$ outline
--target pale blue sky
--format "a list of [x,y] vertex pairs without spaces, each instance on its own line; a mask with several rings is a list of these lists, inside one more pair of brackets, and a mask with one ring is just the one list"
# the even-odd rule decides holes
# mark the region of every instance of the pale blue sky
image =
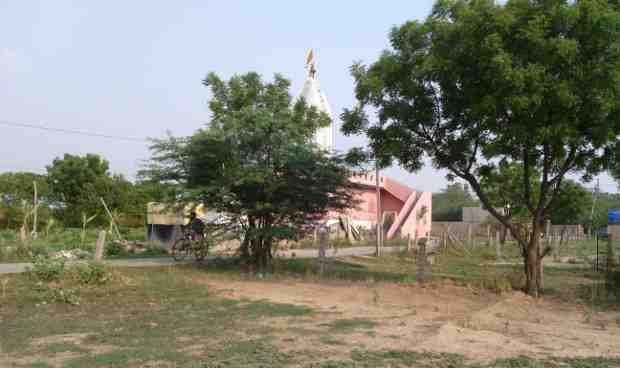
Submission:
[[[208,71],[215,71],[223,77],[255,70],[267,78],[278,72],[292,79],[292,94],[296,96],[304,80],[304,58],[308,48],[314,48],[318,56],[318,75],[335,115],[354,103],[353,82],[347,70],[354,60],[373,62],[387,45],[387,33],[392,26],[410,19],[423,19],[431,9],[432,0],[348,1],[278,1],[274,0],[182,1],[55,1],[0,0],[0,121],[34,124],[58,128],[84,130],[104,134],[135,137],[161,137],[167,129],[178,135],[190,134],[208,121],[207,90],[200,83]],[[112,170],[132,177],[149,154],[145,144],[70,135],[0,126],[0,172],[23,170],[42,172],[52,159],[65,153],[82,154],[90,152],[99,153],[110,161]],[[408,174],[396,167],[386,172],[418,189],[436,191],[445,186],[444,174],[429,167],[416,174]],[[336,138],[336,148],[344,150],[361,141],[344,137],[338,132]],[[615,184],[606,176],[601,176],[601,185],[603,190],[616,191]]]

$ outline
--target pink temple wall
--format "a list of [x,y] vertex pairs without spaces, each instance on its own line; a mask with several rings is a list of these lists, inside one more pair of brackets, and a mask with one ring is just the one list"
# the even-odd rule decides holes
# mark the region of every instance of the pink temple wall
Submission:
[[[416,229],[418,238],[430,236],[431,228],[432,193],[428,192],[423,192],[412,210],[412,212],[403,225],[401,229],[401,236],[405,237],[408,236],[412,238],[416,237]],[[416,214],[423,214],[420,219]]]
[[[414,237],[417,229],[417,238],[429,235],[431,227],[432,194],[429,192],[415,192],[398,183],[398,194],[406,200],[401,200],[383,188],[381,188],[382,213],[393,212],[399,213],[402,211],[406,201],[411,195],[419,195],[409,215],[401,226],[400,231],[402,237]],[[355,198],[359,203],[357,207],[348,211],[349,216],[354,220],[366,222],[372,227],[376,222],[376,192],[374,187],[363,186],[355,189]],[[423,208],[426,208],[426,212],[421,218],[417,218],[421,212]]]

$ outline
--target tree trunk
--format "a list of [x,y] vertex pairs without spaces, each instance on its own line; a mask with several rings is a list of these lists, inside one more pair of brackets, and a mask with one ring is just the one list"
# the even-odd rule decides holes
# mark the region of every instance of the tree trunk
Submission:
[[250,244],[249,238],[246,233],[244,236],[240,246],[240,256],[242,261],[247,262],[250,260]]
[[271,249],[272,241],[270,238],[266,238],[259,236],[255,238],[250,240],[251,247],[251,254],[249,258],[251,262],[256,268],[259,272],[263,272],[268,271],[271,267],[272,260]]
[[505,245],[506,240],[508,232],[508,228],[505,226],[501,226],[500,243],[502,246]]
[[542,287],[542,276],[541,272],[542,258],[540,250],[540,225],[534,222],[526,252],[524,262],[526,278],[526,285],[525,290],[527,294],[534,297],[538,297]]

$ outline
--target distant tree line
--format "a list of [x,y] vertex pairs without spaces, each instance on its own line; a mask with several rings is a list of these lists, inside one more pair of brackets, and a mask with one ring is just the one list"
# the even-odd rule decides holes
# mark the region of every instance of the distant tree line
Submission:
[[168,195],[172,195],[166,186],[157,182],[146,180],[130,181],[121,174],[111,174],[108,161],[98,155],[88,154],[84,156],[66,154],[61,158],[57,158],[47,167],[45,175],[29,172],[10,172],[0,173],[0,228],[20,228],[25,222],[31,226],[33,219],[32,212],[34,204],[34,187],[36,182],[38,199],[38,225],[43,226],[53,218],[55,222],[67,227],[81,227],[84,215],[90,217],[95,216],[91,224],[96,225],[107,223],[108,217],[101,202],[102,198],[109,208],[122,223],[128,226],[142,226],[145,222],[146,202],[162,200]]
[[[585,231],[589,231],[591,226],[596,229],[607,225],[607,214],[610,209],[620,208],[620,194],[616,193],[599,192],[588,188],[573,180],[565,180],[554,205],[549,215],[552,224],[563,225],[582,225]],[[473,195],[467,184],[457,183],[451,183],[439,192],[433,193],[432,214],[433,221],[459,222],[463,221],[462,214],[462,207],[483,207],[479,200]],[[489,186],[494,185],[493,192],[493,203],[495,207],[504,209],[509,205],[513,217],[522,221],[527,220],[527,215],[517,197],[512,200],[506,196],[514,192],[503,187],[501,183],[514,183],[517,179],[503,181],[496,177],[493,183],[488,183]]]

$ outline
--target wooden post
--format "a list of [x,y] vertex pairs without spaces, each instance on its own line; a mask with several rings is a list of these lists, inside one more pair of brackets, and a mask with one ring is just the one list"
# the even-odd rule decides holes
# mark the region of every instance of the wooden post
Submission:
[[424,283],[426,279],[426,274],[428,263],[427,264],[426,245],[426,241],[421,241],[416,248],[416,263],[417,269],[416,276],[417,282]]
[[615,257],[613,243],[613,236],[610,232],[610,234],[608,234],[608,239],[607,260],[607,271],[611,271],[615,265]]
[[318,243],[318,249],[319,271],[320,275],[322,275],[324,271],[325,263],[326,251],[328,240],[328,233],[325,227],[321,225],[316,228],[316,234],[318,235],[317,239]]
[[318,226],[315,226],[313,232],[313,247],[316,248],[318,244]]
[[20,229],[20,240],[23,244],[24,243],[28,240],[26,224],[23,224]]
[[38,196],[37,185],[36,181],[33,181],[34,193],[33,206],[34,204],[33,213],[33,228],[31,236],[32,235],[33,239],[37,239],[38,233],[37,235],[38,217],[38,207],[39,205],[38,200]]
[[492,246],[492,242],[491,233],[490,225],[487,225],[487,246]]
[[470,248],[473,248],[472,230],[472,224],[468,224],[467,231],[467,243]]
[[95,261],[102,261],[104,254],[105,245],[106,231],[102,229],[99,233],[98,238],[96,244],[96,246],[94,258]]
[[558,232],[553,232],[551,237],[551,241],[553,254],[553,258],[554,262],[558,262],[560,261],[559,248],[559,237],[557,233]]
[[110,218],[112,228],[116,234],[118,238],[118,239],[122,239],[122,237],[115,222],[114,218],[107,205],[103,198],[100,197],[101,202],[103,205],[106,212]]
[[500,233],[498,230],[496,233],[496,256],[497,260],[500,260],[502,256],[502,245],[500,239]]
[[381,194],[379,171],[379,164],[377,160],[375,160],[375,175],[376,197],[376,223],[377,234],[376,255],[378,258],[381,254],[381,249],[383,244],[382,233],[383,235],[382,217]]

